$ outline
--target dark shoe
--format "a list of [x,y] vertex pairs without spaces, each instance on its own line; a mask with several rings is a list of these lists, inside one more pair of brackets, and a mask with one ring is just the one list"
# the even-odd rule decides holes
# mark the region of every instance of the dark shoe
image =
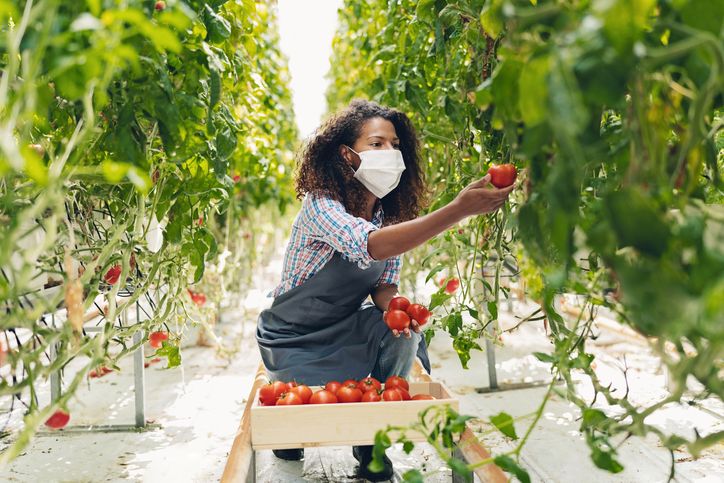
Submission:
[[386,455],[384,455],[383,462],[384,467],[381,472],[375,473],[371,472],[368,468],[368,466],[372,460],[372,451],[375,446],[353,446],[353,455],[359,463],[358,475],[370,481],[377,482],[389,480],[393,477],[393,468],[392,463]]
[[292,461],[297,461],[301,460],[304,456],[304,448],[295,448],[293,449],[288,449],[272,450],[274,455],[278,458],[285,460]]

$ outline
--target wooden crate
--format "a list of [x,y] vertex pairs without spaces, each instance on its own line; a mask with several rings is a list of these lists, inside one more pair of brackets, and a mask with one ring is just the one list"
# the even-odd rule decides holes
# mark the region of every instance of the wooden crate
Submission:
[[[455,411],[459,410],[458,400],[452,398],[449,391],[443,384],[436,382],[410,382],[410,395],[425,393],[437,398],[432,400],[361,403],[313,404],[290,406],[261,406],[259,402],[258,389],[254,393],[254,402],[251,408],[251,443],[254,450],[295,448],[321,446],[346,446],[372,444],[376,432],[390,425],[399,426],[406,426],[418,420],[418,413],[428,407],[435,405],[450,405]],[[408,437],[413,440],[422,441],[424,437],[410,430]],[[314,392],[321,388],[311,387]]]

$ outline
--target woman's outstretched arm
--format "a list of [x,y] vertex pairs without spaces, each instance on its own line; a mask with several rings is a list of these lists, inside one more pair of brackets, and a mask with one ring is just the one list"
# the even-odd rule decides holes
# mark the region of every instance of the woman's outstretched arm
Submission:
[[490,178],[487,174],[485,177],[465,187],[452,202],[445,206],[424,216],[374,231],[369,234],[367,249],[370,256],[378,261],[402,254],[420,245],[458,223],[466,217],[495,211],[504,204],[514,185],[497,190],[488,183]]

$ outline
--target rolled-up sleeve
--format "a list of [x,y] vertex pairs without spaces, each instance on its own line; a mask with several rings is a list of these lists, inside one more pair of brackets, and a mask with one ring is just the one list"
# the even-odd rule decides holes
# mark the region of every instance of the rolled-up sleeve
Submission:
[[361,218],[353,216],[346,211],[342,203],[320,194],[308,193],[303,201],[300,215],[303,228],[310,239],[324,242],[340,253],[348,260],[356,264],[363,269],[369,268],[372,262],[376,261],[368,252],[368,239],[369,233],[378,229],[376,225]]
[[387,259],[385,264],[385,268],[376,285],[377,286],[385,284],[390,285],[399,285],[400,277],[401,266],[402,264],[400,255]]

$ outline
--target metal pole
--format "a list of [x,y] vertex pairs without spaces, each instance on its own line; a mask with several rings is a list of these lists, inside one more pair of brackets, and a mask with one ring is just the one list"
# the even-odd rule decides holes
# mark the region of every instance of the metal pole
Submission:
[[[494,390],[498,389],[497,375],[496,368],[495,346],[490,338],[486,338],[485,344],[486,350],[487,365],[489,380],[489,389]],[[489,332],[488,328],[485,330]]]
[[[61,393],[61,381],[59,371],[55,371],[50,374],[51,392],[51,402],[54,402],[60,399]],[[56,343],[52,343],[49,347],[49,351],[50,355],[51,363],[57,358],[57,350],[58,348]],[[55,313],[51,313],[51,319],[52,327],[55,328]]]
[[[145,416],[145,382],[144,359],[144,346],[141,342],[143,339],[143,334],[141,330],[134,332],[133,339],[133,344],[140,344],[134,355],[134,372],[135,414],[135,423],[136,427],[145,427],[146,423]],[[140,323],[140,306],[138,301],[136,301],[136,323]]]

